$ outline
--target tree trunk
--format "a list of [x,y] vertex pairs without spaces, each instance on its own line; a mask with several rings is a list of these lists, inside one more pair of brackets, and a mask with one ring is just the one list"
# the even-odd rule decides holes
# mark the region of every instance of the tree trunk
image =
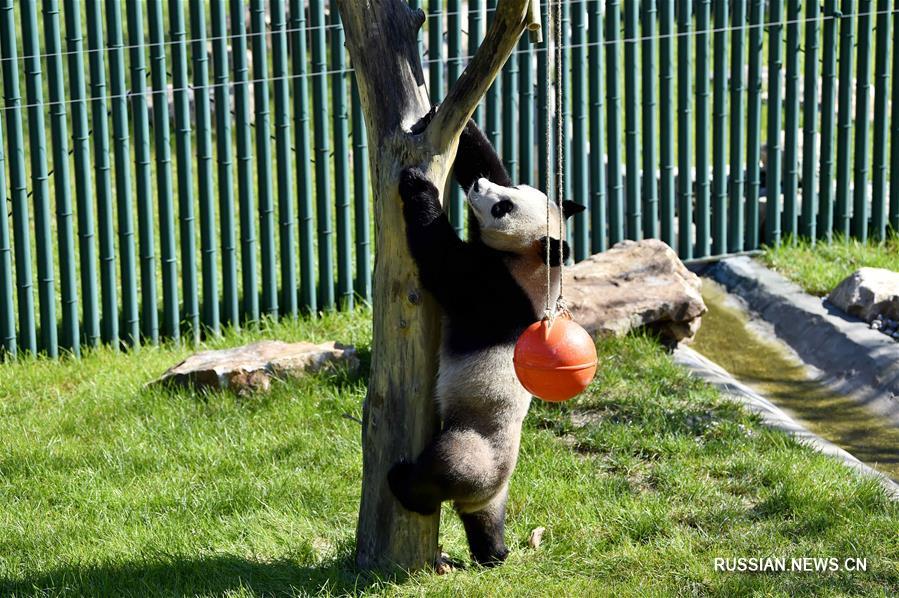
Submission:
[[415,165],[423,169],[438,189],[444,189],[462,129],[508,57],[524,29],[528,0],[503,0],[496,11],[491,29],[472,61],[424,131],[412,134],[411,129],[430,109],[417,43],[417,33],[426,18],[421,10],[414,10],[401,0],[336,0],[346,35],[347,45],[356,75],[368,133],[376,228],[376,253],[374,279],[372,369],[363,414],[363,476],[356,551],[356,564],[362,569],[417,569],[435,562],[439,515],[425,517],[405,510],[393,497],[386,480],[388,469],[400,459],[414,460],[436,433],[438,424],[433,397],[440,332],[439,310],[433,299],[421,289],[415,266],[408,253],[398,188],[399,175],[404,167]]

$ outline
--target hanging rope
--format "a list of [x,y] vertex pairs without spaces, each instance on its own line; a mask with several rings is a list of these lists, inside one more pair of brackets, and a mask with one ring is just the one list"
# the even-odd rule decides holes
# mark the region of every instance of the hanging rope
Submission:
[[[569,314],[563,298],[563,275],[564,261],[565,219],[563,211],[564,179],[564,158],[563,147],[564,123],[563,110],[564,106],[562,58],[563,54],[562,33],[562,0],[550,1],[550,8],[546,14],[552,22],[552,26],[548,27],[547,53],[550,49],[550,44],[554,42],[555,58],[555,89],[554,98],[556,122],[555,139],[555,174],[554,189],[559,218],[559,270],[560,286],[558,296],[552,301],[552,270],[551,239],[549,205],[547,205],[546,225],[547,245],[546,251],[547,271],[547,287],[544,319],[548,320],[550,327],[558,314]],[[547,151],[545,156],[546,172],[553,172],[552,156],[553,146],[551,142],[553,136],[551,118],[547,118],[545,137]],[[547,202],[551,201],[548,194]]]
[[[554,311],[550,296],[552,291],[551,264],[550,211],[549,207],[550,197],[550,189],[546,189],[547,197],[546,222],[545,227],[547,239],[546,248],[546,288],[544,318],[551,322],[554,316]],[[551,180],[549,173],[553,172],[551,143],[552,135],[552,118],[549,114],[546,119],[546,126],[544,131],[546,151],[544,157],[547,176],[547,185],[550,186]],[[551,23],[554,3],[550,0],[547,10],[547,22],[546,33],[546,52],[549,57],[554,37],[554,29]]]

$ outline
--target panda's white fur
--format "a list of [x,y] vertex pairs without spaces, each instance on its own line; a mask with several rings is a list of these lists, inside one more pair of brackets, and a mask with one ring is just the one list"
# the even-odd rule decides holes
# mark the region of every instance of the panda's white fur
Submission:
[[[548,296],[554,301],[559,296],[560,266],[568,246],[559,239],[559,221],[583,209],[567,201],[564,211],[549,201],[544,193],[526,185],[513,186],[488,141],[474,125],[469,125],[461,140],[455,168],[457,178],[466,190],[471,214],[477,225],[468,242],[460,241],[440,205],[438,191],[419,170],[409,169],[402,174],[400,186],[410,252],[416,261],[422,285],[434,295],[444,312],[443,333],[436,393],[443,430],[415,461],[395,464],[388,477],[391,489],[406,509],[432,514],[444,500],[452,500],[463,522],[474,560],[487,565],[500,563],[508,554],[504,541],[504,519],[509,480],[517,462],[522,423],[532,398],[518,381],[513,364],[514,345],[522,330],[543,316]],[[552,282],[547,291],[547,268]]]
[[[536,313],[542,314],[546,305],[547,289],[545,256],[529,250],[545,235],[558,241],[561,215],[557,204],[549,202],[544,193],[528,185],[506,187],[493,183],[482,177],[469,189],[468,202],[478,223],[482,242],[489,247],[510,253],[507,260],[510,271],[518,284],[528,294]],[[491,212],[492,208],[502,200],[511,201],[516,205],[517,214],[510,218],[506,216],[497,219]],[[555,267],[551,269],[551,283],[548,296],[555,299],[559,294],[561,268]],[[549,216],[547,232],[547,211]]]
[[[503,446],[486,451],[472,451],[464,458],[482,460],[481,467],[488,469],[500,468],[509,473],[495,480],[498,488],[507,482],[517,459],[521,425],[530,405],[531,395],[520,383],[513,367],[514,342],[459,355],[443,346],[440,355],[436,397],[442,419],[458,411],[476,415],[471,420],[489,422],[489,433],[501,436]],[[534,241],[545,235],[547,211],[550,217],[550,230],[558,231],[560,217],[558,207],[549,203],[545,194],[530,186],[504,187],[481,177],[469,191],[468,201],[480,227],[481,239],[485,245],[509,253],[505,259],[512,276],[530,300],[536,314],[543,314],[547,297],[559,297],[560,267],[550,268],[536,252],[532,251]],[[517,215],[497,218],[491,214],[492,207],[504,200],[514,202]],[[461,512],[480,511],[493,496],[489,495],[478,501],[467,501],[457,505]],[[547,296],[546,269],[551,273],[551,290]],[[451,325],[445,319],[444,326]]]

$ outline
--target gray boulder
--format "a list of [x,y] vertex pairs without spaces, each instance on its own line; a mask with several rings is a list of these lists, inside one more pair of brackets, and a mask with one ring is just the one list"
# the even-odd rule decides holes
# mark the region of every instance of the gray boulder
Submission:
[[702,314],[707,310],[701,296],[701,280],[686,268],[671,248],[660,240],[649,239],[641,241],[622,241],[606,252],[595,255],[565,270],[564,296],[574,319],[595,336],[610,335],[623,335],[632,330],[644,327],[658,333],[662,340],[670,344],[691,340],[700,326]]
[[156,385],[216,389],[229,389],[241,394],[268,390],[272,379],[291,379],[324,369],[345,368],[353,372],[359,367],[359,361],[354,348],[334,342],[317,344],[305,342],[291,343],[276,341],[262,341],[230,349],[204,351],[193,355],[168,370],[152,384]]
[[848,314],[858,317],[868,322],[872,322],[879,315],[886,319],[899,320],[899,273],[887,269],[877,268],[861,268],[845,279],[828,295],[828,301],[836,307]]

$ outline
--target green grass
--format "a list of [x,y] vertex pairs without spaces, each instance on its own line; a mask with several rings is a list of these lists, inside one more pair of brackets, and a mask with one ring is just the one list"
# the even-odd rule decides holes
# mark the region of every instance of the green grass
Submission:
[[[359,575],[351,565],[361,474],[360,425],[344,414],[359,417],[365,380],[324,374],[298,382],[275,384],[270,394],[252,398],[148,390],[144,385],[189,351],[176,348],[147,348],[135,355],[99,350],[78,361],[23,360],[0,369],[0,595],[252,595],[373,592],[388,595],[663,594],[895,595],[899,590],[899,504],[888,501],[879,486],[771,430],[678,368],[652,339],[637,336],[600,342],[601,371],[588,393],[565,405],[534,404],[525,426],[520,463],[512,482],[507,534],[512,553],[505,566],[486,571],[470,565],[442,577],[428,571],[382,579]],[[862,556],[868,559],[868,572],[746,574],[714,572],[714,557]],[[277,324],[246,336],[291,339],[329,337],[358,344],[366,368],[370,313],[359,311],[308,322]],[[452,557],[468,562],[462,527],[448,506],[443,513],[440,542]],[[548,529],[539,550],[525,548],[529,532],[539,525]],[[214,344],[225,347],[246,340],[231,336]]]
[[781,273],[801,286],[806,292],[820,296],[826,295],[845,278],[861,267],[875,267],[899,271],[899,236],[895,235],[880,243],[872,241],[865,244],[852,240],[837,239],[832,244],[818,243],[813,246],[806,240],[785,240],[779,248],[767,248],[760,259],[769,267]]

